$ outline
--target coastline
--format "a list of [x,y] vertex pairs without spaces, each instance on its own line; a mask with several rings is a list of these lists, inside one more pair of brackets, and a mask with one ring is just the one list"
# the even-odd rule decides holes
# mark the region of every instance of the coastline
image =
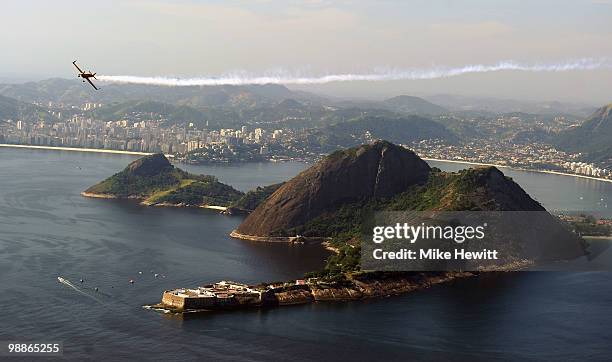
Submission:
[[220,212],[221,213],[225,211],[228,207],[216,205],[193,205],[180,203],[178,204],[174,204],[166,202],[160,203],[148,203],[144,201],[140,202],[140,204],[144,206],[163,207],[167,207],[190,208],[201,208],[215,210]]
[[325,249],[332,252],[336,254],[340,254],[340,249],[334,246],[332,246],[330,241],[328,240],[327,240],[323,242],[322,245]]
[[[143,206],[164,207],[185,207],[202,208],[214,210],[222,212],[228,209],[228,207],[216,205],[192,205],[182,204],[160,203],[148,203],[144,202],[141,198],[133,197],[122,198],[125,199],[138,200],[142,201],[138,203]],[[98,194],[85,192],[81,192],[80,195],[84,197],[103,199],[119,199],[117,196],[105,194]]]
[[98,194],[85,192],[81,192],[80,195],[84,197],[94,198],[105,199],[117,199],[117,197],[112,195],[102,194]]
[[297,235],[295,236],[281,236],[277,237],[269,236],[257,236],[242,234],[233,229],[228,236],[233,238],[242,240],[262,242],[269,243],[302,243],[300,244],[309,243],[307,244],[323,243],[327,242],[330,238],[320,237],[306,237]]
[[440,159],[424,157],[420,157],[426,161],[432,161],[463,164],[481,166],[493,166],[499,168],[504,168],[519,171],[532,172],[574,177],[612,183],[612,179],[607,179],[584,175],[570,173],[557,171],[546,170],[530,169],[512,166],[489,163],[482,163],[469,161],[455,160]]
[[582,237],[586,239],[603,240],[608,240],[612,241],[612,236],[584,236]]
[[479,273],[467,272],[431,272],[429,273],[414,273],[410,274],[400,273],[386,276],[368,273],[353,275],[341,283],[328,283],[315,281],[304,284],[296,284],[286,283],[282,286],[264,283],[256,286],[244,286],[251,289],[251,292],[259,293],[259,298],[253,299],[236,299],[233,304],[213,305],[207,308],[189,306],[197,304],[197,298],[177,295],[172,296],[173,291],[164,291],[161,303],[143,306],[142,308],[177,314],[226,310],[266,308],[308,304],[319,302],[340,302],[355,301],[399,295],[415,291],[426,289],[438,284],[447,283],[457,279],[477,276]]
[[86,148],[66,147],[44,146],[29,145],[9,144],[0,144],[0,147],[9,148],[37,149],[38,150],[56,150],[60,151],[83,152],[97,153],[118,154],[135,155],[142,156],[151,155],[152,153],[139,152],[133,151],[124,151],[118,150],[100,149]]
[[459,279],[499,273],[509,273],[523,271],[534,265],[534,260],[518,260],[496,268],[480,268],[476,271],[384,272],[376,271],[344,272],[340,281],[327,281],[316,278],[279,283],[262,283],[250,286],[233,282],[221,281],[217,285],[237,284],[239,288],[233,293],[223,290],[220,298],[214,293],[199,294],[199,289],[209,287],[183,288],[162,291],[162,300],[158,304],[144,306],[142,308],[177,314],[226,310],[265,308],[307,304],[319,302],[340,302],[355,301],[400,295],[429,288],[435,285],[447,283]]

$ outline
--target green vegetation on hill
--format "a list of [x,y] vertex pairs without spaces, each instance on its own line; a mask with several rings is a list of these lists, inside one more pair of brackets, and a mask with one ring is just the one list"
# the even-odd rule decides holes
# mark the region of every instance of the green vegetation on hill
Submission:
[[219,182],[214,176],[200,176],[196,178],[192,177],[182,183],[180,187],[176,188],[164,193],[155,195],[147,199],[147,202],[153,202],[157,204],[164,203],[190,205],[210,205],[227,206],[234,202],[237,198],[241,197],[242,193],[229,186]]
[[450,144],[457,144],[463,136],[470,137],[474,135],[467,130],[461,134],[450,130],[453,123],[446,125],[423,116],[411,115],[399,115],[386,110],[367,110],[354,108],[330,112],[322,118],[315,128],[304,129],[293,142],[297,147],[311,150],[320,153],[328,153],[336,150],[355,147],[376,139],[384,139],[397,144],[408,144],[415,141],[428,140],[441,140]]
[[301,98],[295,93],[283,86],[271,84],[259,85],[232,86],[228,85],[211,86],[172,87],[150,85],[128,84],[106,84],[102,85],[103,92],[97,92],[90,87],[84,87],[78,79],[62,79],[56,78],[21,84],[0,84],[0,94],[27,102],[45,103],[49,101],[77,105],[87,102],[110,104],[119,102],[151,100],[177,105],[184,105],[199,109],[209,107],[251,107],[266,104],[274,104],[281,99],[294,97]]
[[[509,185],[516,185],[507,177],[494,167],[484,167],[463,170],[453,173],[443,172],[433,169],[426,184],[412,186],[406,191],[387,198],[376,198],[343,205],[335,210],[326,212],[302,225],[285,232],[290,235],[297,234],[307,236],[326,236],[336,238],[340,241],[349,239],[360,234],[364,219],[376,211],[402,211],[409,210],[420,211],[435,210],[458,211],[527,210],[543,210],[539,204],[533,200],[526,199],[519,202],[505,201],[501,203],[497,194],[486,191],[485,184],[489,182],[492,173],[506,179]],[[517,190],[507,190],[513,192]]]
[[373,213],[380,211],[403,211],[407,210],[422,211],[433,210],[456,211],[477,211],[544,210],[539,204],[528,196],[520,187],[494,167],[484,167],[462,170],[455,173],[442,172],[437,169],[433,169],[426,184],[411,186],[408,190],[388,198],[379,198],[343,205],[336,210],[327,212],[309,221],[303,225],[286,232],[307,236],[327,236],[331,238],[330,245],[339,251],[330,257],[322,271],[309,273],[308,277],[319,277],[329,280],[336,280],[343,277],[344,273],[360,271],[361,238]]
[[97,118],[105,120],[114,120],[121,119],[134,114],[142,114],[147,116],[148,118],[155,117],[166,119],[173,122],[180,123],[190,122],[199,123],[205,120],[205,116],[203,112],[191,107],[187,106],[174,105],[155,101],[128,101],[126,102],[112,104],[95,110],[93,113]]
[[5,120],[9,119],[16,120],[26,120],[33,121],[44,120],[51,117],[50,116],[49,112],[41,107],[26,103],[20,101],[9,97],[1,96],[0,94],[0,120]]
[[250,190],[239,199],[231,205],[231,207],[248,212],[252,211],[262,202],[267,198],[275,191],[285,183],[283,182],[281,183],[275,184],[262,187],[258,187],[254,190]]
[[142,200],[142,204],[151,205],[162,204],[188,206],[203,206],[207,205],[228,206],[243,196],[243,193],[229,186],[219,182],[216,177],[208,175],[196,175],[188,173],[173,166],[168,161],[162,154],[149,155],[133,162],[120,172],[87,189],[84,194],[118,198],[132,198]]
[[337,137],[343,135],[345,146],[354,147],[356,141],[361,143],[366,140],[358,141],[368,131],[373,139],[384,139],[394,143],[408,143],[415,141],[426,139],[438,139],[453,143],[457,141],[457,137],[443,125],[430,119],[418,116],[392,117],[388,117],[367,116],[355,120],[339,123],[325,128],[325,133],[334,135]]
[[582,214],[582,215],[576,217],[572,217],[567,221],[574,229],[578,233],[584,236],[602,236],[607,237],[612,236],[612,224],[609,224],[606,219],[598,220],[592,215],[586,215]]
[[[295,236],[289,230],[303,226],[307,221],[312,220],[330,210],[338,210],[341,206],[374,198],[387,197],[404,191],[411,185],[425,183],[431,168],[413,152],[385,141],[378,141],[373,143],[333,153],[287,182],[260,204],[243,222],[237,229],[238,234],[260,237],[271,236]],[[325,233],[317,236],[327,236]],[[405,172],[399,170],[410,170]]]

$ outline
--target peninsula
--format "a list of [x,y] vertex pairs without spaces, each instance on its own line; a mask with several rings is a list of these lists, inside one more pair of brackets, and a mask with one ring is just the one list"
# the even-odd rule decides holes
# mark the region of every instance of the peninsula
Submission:
[[[540,261],[571,259],[585,254],[585,242],[568,230],[558,227],[559,220],[548,213],[517,184],[494,167],[482,167],[451,173],[432,168],[412,151],[385,141],[377,141],[373,143],[335,152],[287,182],[273,187],[274,191],[264,198],[267,193],[261,190],[251,198],[250,207],[257,206],[231,235],[237,238],[266,242],[325,241],[336,253],[329,258],[323,270],[307,273],[303,279],[281,283],[265,283],[255,286],[246,286],[235,283],[225,283],[196,288],[184,288],[165,291],[161,303],[155,306],[173,312],[281,305],[329,301],[351,300],[392,295],[420,289],[461,277],[472,276],[481,272],[495,272],[519,270]],[[443,271],[379,271],[365,270],[361,268],[362,226],[366,216],[378,211],[532,211],[540,216],[525,220],[525,230],[555,231],[553,253],[527,260],[508,252],[502,263],[493,268],[485,264],[480,265],[477,272]],[[503,240],[509,250],[522,245],[512,236]],[[528,239],[528,243],[543,243],[539,240]]]
[[132,162],[122,171],[85,190],[81,194],[87,197],[117,199],[132,199],[139,200],[143,205],[154,206],[204,207],[223,210],[242,197],[244,194],[230,186],[219,182],[216,177],[208,175],[199,175],[191,174],[173,166],[163,154],[152,154]]

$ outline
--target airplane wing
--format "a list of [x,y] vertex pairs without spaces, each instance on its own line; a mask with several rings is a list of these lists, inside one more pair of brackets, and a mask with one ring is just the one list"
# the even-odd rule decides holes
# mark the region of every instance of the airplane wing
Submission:
[[80,73],[84,73],[78,66],[76,63],[76,60],[72,62],[75,67],[76,67],[79,72]]
[[96,90],[99,90],[92,82],[89,78],[84,79]]

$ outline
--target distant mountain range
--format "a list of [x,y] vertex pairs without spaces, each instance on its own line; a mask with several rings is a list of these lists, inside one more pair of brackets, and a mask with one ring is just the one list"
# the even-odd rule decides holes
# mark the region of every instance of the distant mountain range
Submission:
[[449,113],[449,110],[445,108],[419,97],[405,95],[401,95],[380,101],[356,100],[338,101],[334,104],[339,107],[348,108],[371,109],[377,109],[390,111],[404,114],[433,115],[439,115]]
[[73,107],[77,107],[75,111],[86,103],[102,103],[102,107],[89,111],[91,115],[103,120],[126,119],[163,119],[171,124],[192,122],[199,126],[208,123],[210,127],[231,127],[243,124],[257,124],[261,127],[278,128],[283,127],[306,128],[326,126],[360,118],[366,115],[375,115],[390,118],[403,114],[420,115],[437,115],[447,113],[446,109],[418,97],[403,95],[379,102],[338,101],[301,91],[293,91],[281,85],[211,86],[175,87],[125,84],[101,84],[101,91],[96,91],[78,81],[57,78],[20,84],[0,84],[0,94],[13,100],[11,106],[1,106],[0,115],[4,118],[17,116],[16,105],[23,107],[34,104]]
[[6,84],[0,85],[0,94],[9,97],[28,103],[43,103],[52,102],[78,106],[84,103],[89,102],[108,104],[148,100],[176,105],[184,105],[197,108],[216,106],[249,107],[264,104],[274,104],[286,98],[307,99],[307,93],[303,92],[295,93],[280,85],[217,86],[176,87],[124,84],[101,84],[101,91],[95,91],[90,87],[86,87],[77,80],[71,80],[57,78],[34,82],[19,84]]
[[[102,103],[102,107],[87,111],[93,117],[104,120],[131,119],[157,119],[166,121],[166,125],[194,123],[199,127],[235,127],[248,124],[267,129],[288,128],[311,130],[304,141],[325,152],[342,147],[351,147],[373,138],[386,139],[398,143],[407,143],[424,139],[440,139],[451,143],[492,136],[479,127],[479,119],[490,119],[495,116],[518,117],[526,123],[526,130],[516,133],[495,135],[517,143],[551,142],[568,151],[586,153],[589,160],[612,163],[610,141],[610,106],[604,107],[591,115],[583,125],[557,135],[544,128],[541,123],[553,125],[555,117],[565,115],[568,120],[562,126],[585,118],[581,114],[593,111],[588,106],[555,102],[529,102],[445,95],[424,98],[402,95],[381,101],[342,100],[324,97],[302,91],[294,91],[282,85],[212,86],[174,87],[124,84],[103,84],[98,92],[78,81],[58,78],[20,84],[0,84],[0,120],[19,119],[30,121],[43,120],[55,121],[52,111],[60,111],[65,117],[77,112],[85,102]],[[462,119],[474,119],[476,122],[461,122]]]
[[402,95],[384,100],[383,103],[391,110],[402,113],[429,115],[437,115],[449,113],[449,110],[436,104],[430,102],[422,98],[405,95]]
[[16,84],[0,84],[0,94],[27,103],[47,104],[49,102],[79,106],[86,102],[102,103],[106,105],[129,102],[152,101],[196,108],[225,107],[237,109],[248,109],[261,107],[274,106],[287,99],[292,99],[306,106],[332,106],[340,108],[379,109],[405,114],[438,115],[453,112],[491,112],[495,113],[522,112],[540,114],[563,114],[583,116],[593,112],[594,108],[586,105],[555,102],[531,102],[502,99],[448,95],[435,95],[422,98],[408,95],[402,95],[381,101],[351,100],[344,100],[326,97],[298,90],[292,90],[282,85],[206,86],[178,87],[126,84],[101,84],[102,91],[95,91],[90,87],[86,87],[78,80],[53,78],[46,80]]
[[101,84],[102,90],[98,91],[85,87],[77,80],[55,78],[41,81],[18,84],[0,84],[0,94],[27,103],[47,104],[49,102],[80,106],[84,103],[91,102],[109,105],[117,103],[151,101],[181,106],[189,106],[197,109],[221,106],[244,109],[271,106],[293,110],[312,105],[330,105],[342,108],[357,107],[362,108],[385,109],[396,112],[415,114],[438,114],[447,113],[446,109],[421,98],[403,95],[380,102],[368,101],[361,102],[353,101],[340,101],[301,91],[293,91],[282,85],[204,86],[181,87],[123,84]]
[[561,133],[555,141],[556,145],[560,148],[572,152],[579,152],[587,154],[585,159],[594,162],[600,162],[604,164],[608,167],[612,167],[612,103],[600,108],[596,111],[583,123],[579,126],[570,129]]
[[451,143],[458,141],[457,137],[443,125],[425,117],[413,115],[414,116],[397,116],[393,117],[367,116],[353,120],[339,123],[326,127],[323,131],[338,136],[343,135],[352,139],[358,139],[360,135],[369,132],[374,139],[386,139],[392,142],[401,143],[406,143],[426,139],[435,139],[444,140]]
[[179,87],[126,84],[101,84],[102,91],[96,92],[90,87],[84,87],[79,80],[53,78],[46,80],[16,84],[0,84],[0,94],[28,103],[45,104],[51,102],[78,106],[88,102],[108,104],[148,100],[176,105],[182,105],[196,108],[225,106],[229,107],[248,108],[273,105],[287,99],[292,99],[307,105],[324,105],[345,108],[385,109],[390,111],[409,114],[436,115],[461,111],[471,111],[503,113],[516,111],[539,114],[562,114],[586,116],[596,109],[588,105],[556,102],[534,102],[504,99],[450,95],[437,95],[421,97],[402,95],[381,101],[342,100],[318,95],[300,90],[292,90],[282,85],[207,86]]

